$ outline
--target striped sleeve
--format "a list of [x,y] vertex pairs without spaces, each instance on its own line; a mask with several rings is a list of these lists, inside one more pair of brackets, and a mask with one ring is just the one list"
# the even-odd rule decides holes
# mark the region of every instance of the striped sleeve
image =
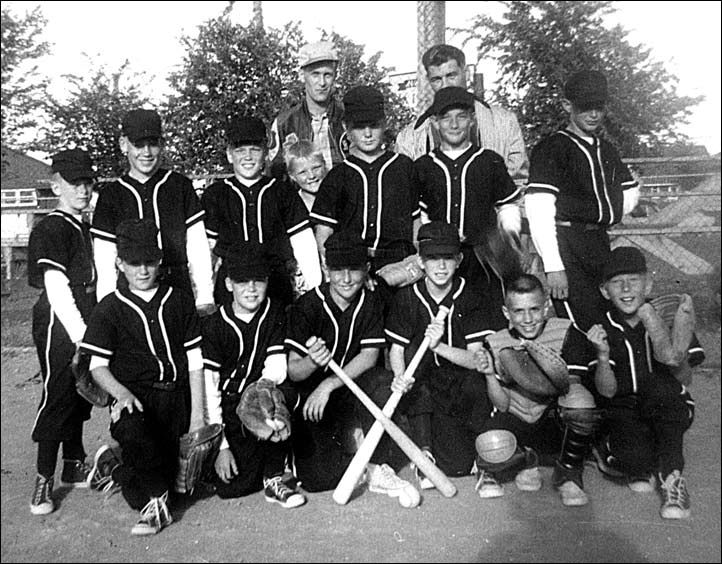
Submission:
[[337,210],[337,199],[342,196],[343,188],[343,184],[340,180],[341,174],[341,167],[337,166],[329,172],[322,182],[313,205],[310,215],[311,220],[315,223],[327,226],[336,229],[339,224]]

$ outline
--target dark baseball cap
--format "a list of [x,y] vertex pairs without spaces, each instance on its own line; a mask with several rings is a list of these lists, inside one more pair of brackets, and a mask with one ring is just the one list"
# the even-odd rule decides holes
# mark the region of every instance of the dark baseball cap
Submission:
[[245,143],[266,145],[268,140],[265,124],[261,119],[253,117],[237,117],[230,121],[226,130],[226,136],[227,144],[232,147],[237,147]]
[[59,152],[52,157],[52,169],[53,173],[58,173],[67,182],[74,184],[80,180],[85,179],[93,180],[96,176],[91,158],[87,152],[81,149],[78,148]]
[[349,233],[340,232],[330,235],[324,245],[325,249],[326,265],[329,269],[340,268],[355,268],[360,269],[365,267],[368,261],[367,248],[359,237]]
[[118,257],[127,262],[133,264],[148,263],[159,261],[162,257],[162,252],[158,243],[158,229],[154,222],[147,219],[134,219],[121,222],[116,229],[116,240]]
[[564,87],[564,96],[580,110],[585,111],[603,108],[607,101],[608,97],[607,79],[601,72],[593,70],[584,70],[572,74],[567,81]]
[[454,86],[450,86],[438,90],[435,94],[433,103],[430,109],[431,115],[441,115],[450,109],[457,108],[474,109],[475,100],[473,95],[462,87]]
[[418,232],[419,254],[422,256],[456,254],[460,252],[460,240],[458,229],[452,224],[439,220],[435,220],[421,226]]
[[155,110],[141,109],[137,109],[129,112],[124,116],[122,123],[122,135],[126,136],[131,143],[135,143],[142,139],[158,139],[162,138],[162,132],[161,119],[159,115]]
[[618,275],[623,274],[627,274],[646,273],[648,270],[644,254],[637,247],[617,247],[611,251],[604,264],[602,273],[603,283]]
[[232,280],[237,282],[251,279],[256,280],[265,278],[269,276],[271,271],[271,263],[267,250],[265,246],[257,243],[248,243],[237,247],[226,253],[223,259],[226,269],[227,276]]
[[353,124],[360,124],[377,123],[385,118],[384,103],[384,99],[382,93],[378,90],[370,86],[363,85],[355,87],[348,91],[343,98],[344,110],[344,121]]

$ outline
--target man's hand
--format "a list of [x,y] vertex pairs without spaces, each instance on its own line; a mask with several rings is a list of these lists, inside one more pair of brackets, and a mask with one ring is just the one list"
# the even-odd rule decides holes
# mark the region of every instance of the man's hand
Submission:
[[429,346],[429,350],[434,351],[439,345],[444,333],[445,327],[443,322],[433,321],[427,327],[424,334],[427,339],[428,337],[430,341]]
[[237,464],[230,448],[219,450],[214,466],[215,471],[218,476],[224,483],[228,483],[232,478],[238,474]]
[[391,384],[391,388],[392,392],[397,393],[404,394],[408,392],[412,387],[416,380],[411,376],[406,376],[402,373],[395,376]]
[[331,352],[327,347],[323,339],[315,337],[312,337],[307,340],[305,344],[308,350],[308,355],[314,364],[320,367],[325,367],[332,358]]
[[329,399],[332,388],[328,386],[327,382],[323,381],[318,386],[310,395],[305,402],[303,409],[303,418],[314,422],[319,422],[323,417],[324,411]]
[[591,327],[587,333],[587,338],[595,348],[597,352],[597,356],[600,357],[609,358],[610,348],[609,346],[606,332],[601,324],[596,324]]
[[546,273],[548,286],[549,286],[551,297],[555,299],[565,300],[569,297],[568,288],[568,281],[566,273],[565,270]]

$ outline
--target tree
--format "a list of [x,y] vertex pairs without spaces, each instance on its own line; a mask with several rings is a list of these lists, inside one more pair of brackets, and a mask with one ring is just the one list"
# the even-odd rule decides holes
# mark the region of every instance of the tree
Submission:
[[500,2],[506,9],[501,22],[484,15],[475,16],[469,28],[455,30],[469,42],[476,43],[479,60],[492,55],[498,62],[502,75],[497,89],[493,92],[495,99],[514,109],[520,116],[527,144],[532,147],[543,137],[556,130],[566,122],[566,115],[561,108],[562,88],[565,80],[571,73],[583,69],[595,69],[604,72],[609,82],[608,114],[605,123],[606,134],[626,156],[658,155],[666,145],[685,141],[686,137],[675,130],[678,124],[685,123],[692,107],[704,98],[680,96],[676,92],[678,79],[664,69],[662,64],[651,59],[649,49],[631,45],[626,39],[627,31],[619,25],[609,28],[605,26],[604,19],[615,11],[611,2],[584,1],[574,2],[550,1]]
[[40,35],[47,23],[39,6],[23,16],[14,16],[8,7],[3,6],[1,13],[2,38],[0,67],[1,71],[1,124],[3,144],[17,145],[17,137],[23,130],[36,126],[38,122],[36,112],[42,105],[42,98],[49,80],[39,78],[36,72],[37,68],[31,63],[49,52],[49,43],[40,40]]
[[144,74],[130,72],[130,64],[127,60],[115,71],[108,70],[105,65],[97,65],[91,61],[91,71],[84,76],[70,75],[63,76],[70,84],[67,98],[60,100],[51,96],[44,106],[49,117],[47,125],[43,127],[41,141],[32,147],[50,153],[59,149],[72,146],[79,146],[89,151],[95,162],[101,177],[114,177],[123,173],[127,164],[125,157],[121,154],[118,142],[123,115],[130,109],[142,107],[149,101],[142,93],[141,85],[147,80]]

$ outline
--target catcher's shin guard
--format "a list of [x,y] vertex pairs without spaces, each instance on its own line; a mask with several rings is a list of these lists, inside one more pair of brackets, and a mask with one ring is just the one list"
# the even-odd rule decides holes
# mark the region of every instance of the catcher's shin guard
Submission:
[[560,415],[564,430],[564,435],[560,455],[555,466],[553,482],[557,487],[567,480],[573,480],[583,490],[582,474],[584,461],[591,444],[594,434],[601,416],[601,411],[597,409],[560,408]]

